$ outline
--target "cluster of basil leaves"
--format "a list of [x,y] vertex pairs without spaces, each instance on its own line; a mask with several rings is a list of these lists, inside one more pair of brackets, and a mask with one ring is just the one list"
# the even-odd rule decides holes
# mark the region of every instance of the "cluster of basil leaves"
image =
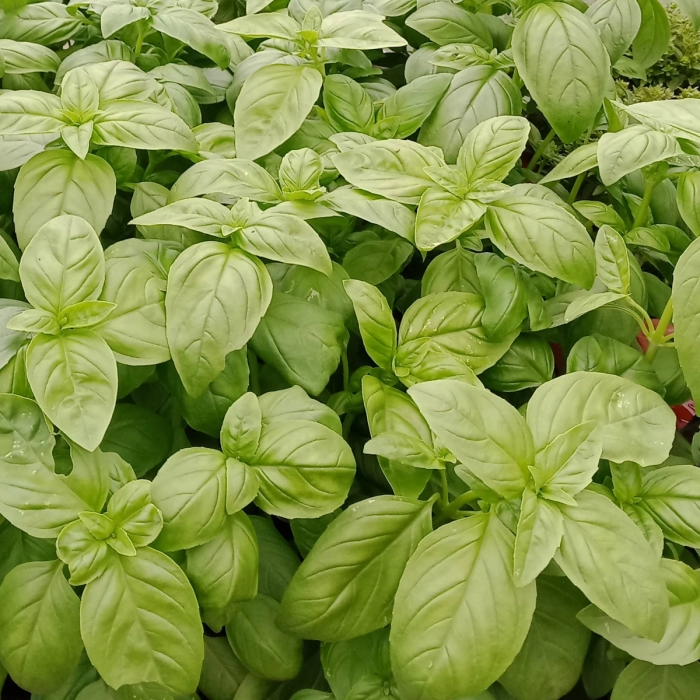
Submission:
[[[3,0],[0,29],[0,676],[45,700],[168,700],[199,695],[218,700],[558,700],[579,683],[589,698],[696,700],[700,679],[700,442],[677,430],[673,407],[700,395],[700,101],[688,99],[627,105],[616,99],[613,76],[641,77],[669,46],[669,22],[659,0],[456,2],[439,0],[71,0],[65,3]],[[569,152],[553,169],[540,166],[555,139]]]

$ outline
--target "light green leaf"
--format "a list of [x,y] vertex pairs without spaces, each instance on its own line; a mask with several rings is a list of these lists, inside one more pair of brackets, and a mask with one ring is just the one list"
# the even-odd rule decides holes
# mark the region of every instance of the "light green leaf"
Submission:
[[[573,7],[564,3],[540,3],[530,8],[517,24],[513,36],[513,54],[518,71],[533,98],[559,137],[566,143],[573,142],[591,128],[601,106],[610,74],[610,59],[597,30],[590,19]],[[543,37],[546,37],[547,50],[543,52]]]
[[638,505],[650,514],[653,519],[660,527],[667,539],[689,547],[700,547],[700,471],[697,467],[680,465],[661,468],[644,475],[642,488]]
[[355,10],[334,12],[323,18],[320,30],[319,46],[333,48],[367,50],[391,47],[402,47],[406,45],[406,40],[389,27],[383,23],[383,17],[375,12]]
[[[371,436],[375,438],[385,433],[400,434],[420,441],[428,445],[432,444],[432,435],[427,423],[412,400],[406,393],[388,386],[375,377],[366,374],[362,381],[362,392]],[[396,495],[411,498],[419,498],[430,476],[429,471],[416,468],[410,465],[385,459],[380,456],[379,461],[380,466]]]
[[474,44],[489,51],[493,48],[492,38],[488,30],[481,21],[479,15],[469,12],[460,6],[449,2],[440,1],[427,4],[421,7],[408,18],[406,24],[441,46],[456,43]]
[[421,283],[421,295],[426,296],[432,293],[451,291],[466,292],[476,294],[481,294],[481,288],[474,261],[474,254],[466,249],[457,241],[455,248],[439,255],[432,260],[425,271]]
[[197,141],[186,123],[174,113],[153,103],[133,100],[120,100],[106,104],[94,121],[94,135],[93,140],[96,145],[109,146],[118,146],[138,149],[157,150],[162,149],[198,152]]
[[421,540],[431,529],[431,502],[414,501],[394,496],[381,496],[363,501],[350,507],[329,525],[293,577],[282,601],[281,619],[286,629],[299,636],[327,641],[338,641],[359,636],[385,626],[390,622],[395,594],[406,564]]
[[187,574],[196,594],[200,606],[204,609],[224,609],[231,603],[251,599],[256,596],[258,583],[258,546],[255,532],[246,514],[241,512],[227,516],[223,529],[209,542],[187,550]]
[[690,230],[696,237],[700,236],[700,173],[696,172],[683,172],[680,176],[677,182],[677,204],[682,218]]
[[631,285],[631,274],[628,250],[622,237],[619,233],[609,226],[605,225],[598,230],[595,242],[596,263],[597,275],[610,291],[628,295]]
[[658,642],[636,635],[622,624],[610,618],[594,606],[589,606],[580,612],[578,617],[591,630],[607,639],[618,648],[627,652],[638,659],[658,665],[684,665],[696,663],[700,657],[700,578],[695,570],[680,562],[662,558],[661,566],[669,596],[670,610],[669,620],[662,639]]
[[381,456],[388,460],[394,460],[420,469],[444,469],[444,465],[437,457],[434,449],[422,441],[401,433],[384,433],[364,444],[364,453]]
[[566,575],[586,596],[591,602],[613,618],[641,635],[657,641],[662,638],[669,616],[667,594],[658,560],[638,527],[616,506],[604,496],[587,489],[576,496],[576,506],[559,506],[564,516],[564,530],[561,545],[555,559]]
[[400,138],[406,138],[415,132],[429,116],[449,86],[452,79],[450,75],[446,73],[421,76],[398,89],[395,93],[384,101],[378,113],[378,120],[396,118],[401,120],[395,137]]
[[539,496],[530,486],[523,491],[520,513],[516,535],[514,555],[514,580],[517,586],[527,585],[533,582],[550,562],[559,546],[563,533],[563,517],[557,505]]
[[416,230],[415,234],[416,244],[419,250],[426,251],[453,240],[477,223],[487,210],[486,205],[476,201],[459,197],[445,190],[436,188],[425,191],[420,200],[416,218]]
[[[643,466],[661,463],[668,456],[675,431],[675,419],[672,412],[658,394],[627,379],[593,372],[575,372],[552,380],[536,390],[528,404],[527,421],[532,432],[536,451],[540,452],[569,430],[592,420],[602,432],[602,458],[616,462],[633,461]],[[560,410],[565,403],[567,411]]]
[[286,140],[298,130],[318,97],[323,82],[320,72],[309,66],[275,64],[262,67],[246,80],[236,102],[234,113],[234,119],[238,155],[243,158],[256,159],[268,153]]
[[301,27],[288,13],[278,11],[260,14],[249,14],[218,25],[220,30],[248,38],[274,38],[292,41],[296,40]]
[[409,394],[415,401],[431,429],[440,440],[455,456],[459,462],[488,486],[506,498],[516,497],[522,493],[526,483],[527,468],[534,460],[534,451],[532,437],[525,421],[516,409],[505,401],[486,390],[453,380],[441,380],[415,385],[409,389]]
[[219,451],[206,448],[185,448],[169,458],[159,470],[152,483],[151,495],[153,502],[163,515],[164,523],[163,530],[158,539],[157,546],[165,551],[186,549],[209,542],[223,529],[226,519],[225,502],[226,498],[225,469],[226,457]]
[[27,355],[27,371],[29,382],[39,405],[52,422],[70,438],[84,448],[91,451],[98,447],[108,427],[116,401],[117,389],[117,369],[114,357],[106,342],[92,330],[74,330],[65,332],[59,336],[37,335],[30,344]]
[[603,43],[610,57],[610,62],[614,65],[627,52],[640,28],[642,20],[642,14],[637,0],[597,0],[585,12],[600,34]]
[[606,185],[611,185],[624,176],[634,171],[657,162],[684,154],[681,148],[674,136],[665,134],[641,123],[618,132],[609,132],[603,135],[599,141],[598,158],[599,171],[602,182]]
[[642,697],[646,700],[666,700],[670,698],[677,700],[693,700],[700,682],[700,667],[696,664],[685,666],[659,666],[635,660],[623,670],[615,684],[611,700],[637,700]]
[[595,274],[595,257],[593,244],[584,226],[563,208],[550,202],[525,196],[508,195],[490,205],[485,219],[489,236],[502,252],[528,268],[589,289],[593,285]]
[[369,95],[359,83],[342,74],[329,75],[324,81],[323,90],[323,102],[327,116],[332,126],[339,132],[354,132],[367,133],[374,122],[374,111],[372,101]]
[[584,292],[573,298],[567,306],[564,315],[563,322],[569,323],[582,316],[590,312],[612,303],[620,300],[627,295],[616,292],[611,292],[589,293]]
[[107,6],[100,16],[100,27],[103,37],[107,39],[125,27],[140,20],[149,19],[151,15],[150,10],[146,7],[140,7],[128,4],[117,3],[113,5]]
[[516,656],[526,637],[535,607],[536,592],[534,584],[516,589],[512,579],[513,536],[495,514],[474,515],[444,526],[424,538],[409,562],[398,589],[390,638],[392,663],[401,696],[410,700],[428,695],[435,700],[448,700],[472,696],[482,692],[500,677]]
[[55,446],[55,441],[44,416],[38,405],[30,399],[11,394],[0,394],[0,452],[3,462],[8,464],[28,467],[39,462],[51,470],[54,466],[52,451]]
[[250,466],[254,467],[260,481],[260,488],[255,504],[269,514],[287,518],[316,517],[332,512],[345,501],[355,473],[355,462],[351,449],[340,435],[323,425],[307,421],[287,420],[264,425],[256,454],[249,461]]
[[6,90],[0,97],[0,130],[5,135],[57,134],[64,123],[61,113],[61,104],[59,98],[52,94],[31,90]]
[[81,600],[81,633],[90,659],[102,678],[112,687],[140,683],[158,683],[178,695],[194,692],[199,679],[203,656],[202,628],[196,598],[184,573],[169,556],[145,546],[137,551],[136,556],[124,557],[112,554],[105,572],[86,586]]
[[187,46],[211,59],[218,67],[223,69],[228,67],[230,59],[230,52],[226,38],[212,21],[201,13],[183,6],[174,5],[161,10],[155,13],[152,20],[153,28],[167,36],[180,41]]
[[0,660],[15,682],[24,689],[33,693],[46,695],[58,689],[69,677],[78,663],[83,647],[80,631],[80,614],[79,599],[63,576],[63,562],[51,561],[21,564],[8,574],[0,587],[3,604],[0,610]]
[[165,299],[165,288],[169,270],[178,255],[177,247],[164,242],[152,240],[128,239],[114,244],[105,251],[105,281],[101,296],[102,300],[116,304],[116,308],[100,326],[98,332],[107,342],[120,363],[131,365],[149,365],[167,361],[171,357],[166,336]]
[[268,273],[260,261],[242,251],[233,249],[222,243],[206,242],[190,247],[176,259],[170,271],[165,302],[167,318],[167,336],[174,363],[188,393],[197,397],[224,368],[226,355],[240,348],[249,341],[270,303],[272,295],[272,285]]
[[305,391],[313,395],[320,394],[339,365],[342,351],[347,335],[343,316],[334,311],[285,293],[275,293],[266,313],[251,340],[251,346],[258,357],[275,368],[289,384],[297,384]]
[[86,220],[98,234],[102,231],[111,212],[116,191],[116,180],[113,170],[103,159],[89,153],[83,161],[72,152],[65,150],[53,150],[37,154],[21,167],[15,186],[13,209],[19,246],[24,249],[39,229],[46,223],[56,217],[66,214],[78,216]]
[[234,402],[225,415],[221,431],[221,444],[223,452],[228,456],[247,461],[255,452],[259,443],[262,424],[262,415],[259,402],[256,395],[249,391]]
[[259,202],[276,203],[282,200],[282,195],[278,185],[272,177],[264,168],[249,160],[233,159],[229,160],[208,160],[195,164],[183,173],[174,184],[170,194],[171,201],[196,197],[206,194],[218,193],[238,198],[248,198]]
[[30,4],[4,16],[0,33],[0,38],[47,44],[63,43],[72,37],[84,27],[82,21],[69,12],[66,6],[61,3],[53,2],[42,2],[34,4]]
[[399,203],[351,186],[344,186],[335,189],[322,197],[321,202],[336,210],[378,225],[410,241],[414,239],[415,216],[411,209]]
[[258,493],[260,484],[257,472],[246,464],[230,457],[226,461],[226,510],[228,514],[233,514],[241,510],[255,499]]
[[635,104],[623,109],[636,120],[676,138],[685,138],[695,142],[700,142],[700,125],[698,121],[700,114],[700,107],[695,100],[687,98],[669,101],[660,101]]
[[425,173],[425,167],[439,167],[445,164],[442,157],[433,150],[414,142],[390,139],[363,145],[341,153],[333,157],[333,162],[345,179],[355,186],[381,196],[406,204],[418,204],[423,193],[427,190],[435,187],[435,183]]
[[474,384],[474,373],[478,374],[494,364],[502,357],[514,339],[515,333],[498,342],[490,342],[481,324],[484,307],[483,298],[475,294],[458,292],[432,293],[414,302],[405,313],[399,329],[398,346],[395,362],[395,369],[409,370],[407,376],[413,373],[416,377],[423,376],[417,381],[427,381],[430,367],[429,355],[436,353],[444,358],[445,362],[456,361],[464,367],[467,380]]
[[211,236],[223,237],[222,227],[232,225],[232,213],[228,207],[208,199],[200,198],[185,198],[139,216],[129,222],[138,227],[176,225]]
[[99,240],[93,228],[84,219],[70,215],[64,215],[55,218],[42,226],[28,245],[20,262],[20,275],[28,301],[36,308],[60,317],[66,308],[80,302],[98,299],[104,282],[105,268],[103,251]]
[[697,361],[697,349],[700,336],[700,274],[700,242],[696,239],[680,257],[674,275],[672,297],[674,308],[673,318],[675,334],[674,343],[687,385],[696,399],[700,400],[700,366]]
[[277,625],[280,612],[280,603],[268,596],[260,594],[253,600],[239,603],[232,607],[230,623],[226,627],[227,637],[235,654],[250,671],[258,677],[270,680],[287,680],[295,678],[300,672],[303,661],[303,641],[292,636]]
[[670,23],[664,6],[657,0],[637,0],[641,11],[641,25],[632,44],[632,54],[634,61],[643,68],[648,68],[654,65],[662,56],[668,47],[670,39]]
[[0,52],[3,57],[5,65],[5,74],[46,73],[55,73],[61,61],[55,52],[48,48],[39,44],[26,41],[14,41],[10,39],[0,39]]
[[332,272],[332,264],[326,247],[322,240],[310,225],[296,216],[280,213],[263,212],[252,224],[245,227],[235,235],[234,239],[242,249],[251,254],[270,260],[309,267],[330,276]]
[[468,135],[460,149],[457,162],[458,168],[463,171],[472,186],[485,181],[502,181],[517,163],[527,143],[530,131],[530,125],[524,117],[503,116],[490,118],[476,126]]
[[[522,101],[520,91],[506,73],[490,66],[474,66],[463,70],[455,74],[449,87],[435,109],[424,123],[419,133],[419,142],[426,145],[438,146],[443,150],[447,162],[453,163],[457,161],[459,151],[467,135],[479,124],[489,118],[506,115],[519,115],[522,110]],[[439,3],[434,3],[423,9],[434,7]]]
[[544,185],[544,184],[576,176],[597,166],[598,160],[598,142],[594,142],[579,147],[567,155],[543,178],[538,183]]
[[391,310],[385,298],[377,288],[365,282],[357,280],[345,280],[344,285],[346,292],[352,301],[365,348],[372,359],[382,368],[391,371],[393,358],[396,351],[397,339],[396,324],[393,318]]

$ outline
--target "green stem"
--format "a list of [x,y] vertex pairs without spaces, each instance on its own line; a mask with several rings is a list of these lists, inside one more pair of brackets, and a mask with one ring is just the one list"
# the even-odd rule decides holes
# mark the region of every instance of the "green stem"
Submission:
[[633,228],[636,228],[642,226],[647,216],[655,184],[653,179],[645,179],[645,183],[643,196],[641,204],[634,219]]
[[135,57],[139,57],[141,53],[142,49],[143,42],[145,38],[145,27],[142,22],[138,22],[138,33],[134,49]]
[[259,370],[257,356],[249,349],[247,352],[247,356],[248,360],[250,381],[249,382],[251,391],[257,395],[261,394],[259,379]]
[[440,472],[442,487],[442,501],[444,508],[447,508],[449,503],[449,491],[446,470],[442,469]]
[[530,161],[526,170],[534,173],[534,168],[544,153],[546,149],[552,141],[554,139],[555,133],[553,129],[551,129],[547,136],[543,139],[533,155],[532,159]]
[[587,172],[585,171],[578,175],[571,190],[567,201],[569,205],[572,205],[575,201],[581,187],[587,176]]
[[668,340],[666,332],[672,320],[673,314],[673,300],[671,296],[668,301],[665,307],[656,329],[649,335],[649,346],[645,355],[649,362],[653,362],[659,348],[665,346]]

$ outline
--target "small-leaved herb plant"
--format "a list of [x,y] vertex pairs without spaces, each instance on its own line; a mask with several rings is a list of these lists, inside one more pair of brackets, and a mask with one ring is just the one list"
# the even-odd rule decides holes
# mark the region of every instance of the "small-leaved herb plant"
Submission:
[[[72,0],[64,3],[3,0],[0,29],[0,678],[44,700],[517,700],[598,699],[697,700],[700,692],[700,449],[692,400],[700,395],[700,99],[620,100],[615,83],[657,74],[672,32],[659,0],[484,1],[476,0]],[[683,0],[684,26],[700,22],[697,1]]]

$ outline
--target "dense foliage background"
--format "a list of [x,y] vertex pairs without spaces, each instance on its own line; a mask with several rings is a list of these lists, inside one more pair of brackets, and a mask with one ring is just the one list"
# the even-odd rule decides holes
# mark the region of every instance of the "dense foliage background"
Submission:
[[470,0],[71,0],[67,3],[0,0],[0,679],[4,695],[63,700],[385,700],[556,700],[561,697],[622,700],[697,700],[700,694],[700,445],[693,398],[700,398],[700,17],[698,0],[663,7],[657,0],[598,0],[594,3]]

